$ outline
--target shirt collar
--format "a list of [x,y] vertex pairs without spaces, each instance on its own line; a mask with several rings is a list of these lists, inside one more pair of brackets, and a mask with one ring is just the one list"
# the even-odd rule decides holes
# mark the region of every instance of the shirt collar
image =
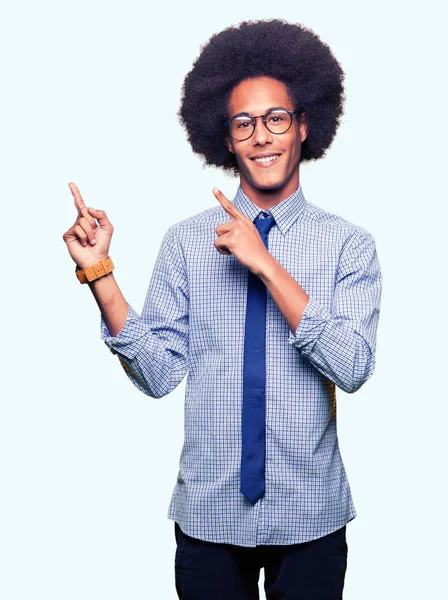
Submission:
[[299,186],[293,194],[268,210],[264,210],[255,205],[244,193],[239,185],[234,201],[235,206],[239,210],[253,221],[258,216],[260,212],[265,212],[273,216],[277,225],[284,236],[288,230],[297,219],[305,207],[306,202],[300,183]]

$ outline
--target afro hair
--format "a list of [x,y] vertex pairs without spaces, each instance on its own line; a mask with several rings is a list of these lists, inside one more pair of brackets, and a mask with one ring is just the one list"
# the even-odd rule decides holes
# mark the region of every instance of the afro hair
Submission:
[[226,132],[224,125],[228,118],[228,102],[232,89],[245,79],[265,76],[281,81],[287,88],[295,109],[306,112],[307,139],[302,144],[301,162],[321,158],[333,141],[344,106],[343,70],[329,48],[315,33],[303,26],[275,19],[243,22],[238,27],[230,27],[215,35],[201,48],[201,53],[184,80],[179,117],[188,134],[188,139],[194,152],[202,156],[206,164],[217,166],[238,174],[236,159],[225,144]]

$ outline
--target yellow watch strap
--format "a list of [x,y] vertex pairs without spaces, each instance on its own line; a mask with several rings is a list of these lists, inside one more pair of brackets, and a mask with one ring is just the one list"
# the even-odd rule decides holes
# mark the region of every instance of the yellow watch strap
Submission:
[[101,260],[97,263],[87,268],[82,270],[77,267],[75,272],[77,277],[81,284],[88,283],[100,278],[108,274],[113,271],[114,265],[112,260],[109,256],[105,259]]

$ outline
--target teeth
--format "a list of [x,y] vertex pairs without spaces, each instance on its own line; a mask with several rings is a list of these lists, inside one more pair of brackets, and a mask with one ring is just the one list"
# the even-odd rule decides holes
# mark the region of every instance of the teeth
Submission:
[[271,162],[277,159],[279,155],[273,155],[268,157],[253,158],[254,162],[259,162],[264,163]]

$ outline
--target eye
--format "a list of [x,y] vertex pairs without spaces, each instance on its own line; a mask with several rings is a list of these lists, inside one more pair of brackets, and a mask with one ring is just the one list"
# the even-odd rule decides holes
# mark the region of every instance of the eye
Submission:
[[283,122],[285,119],[285,114],[283,113],[276,113],[274,114],[270,114],[268,117],[267,122],[275,124]]
[[233,120],[233,127],[237,129],[245,129],[251,126],[252,126],[252,122],[250,119],[244,118],[237,118]]

